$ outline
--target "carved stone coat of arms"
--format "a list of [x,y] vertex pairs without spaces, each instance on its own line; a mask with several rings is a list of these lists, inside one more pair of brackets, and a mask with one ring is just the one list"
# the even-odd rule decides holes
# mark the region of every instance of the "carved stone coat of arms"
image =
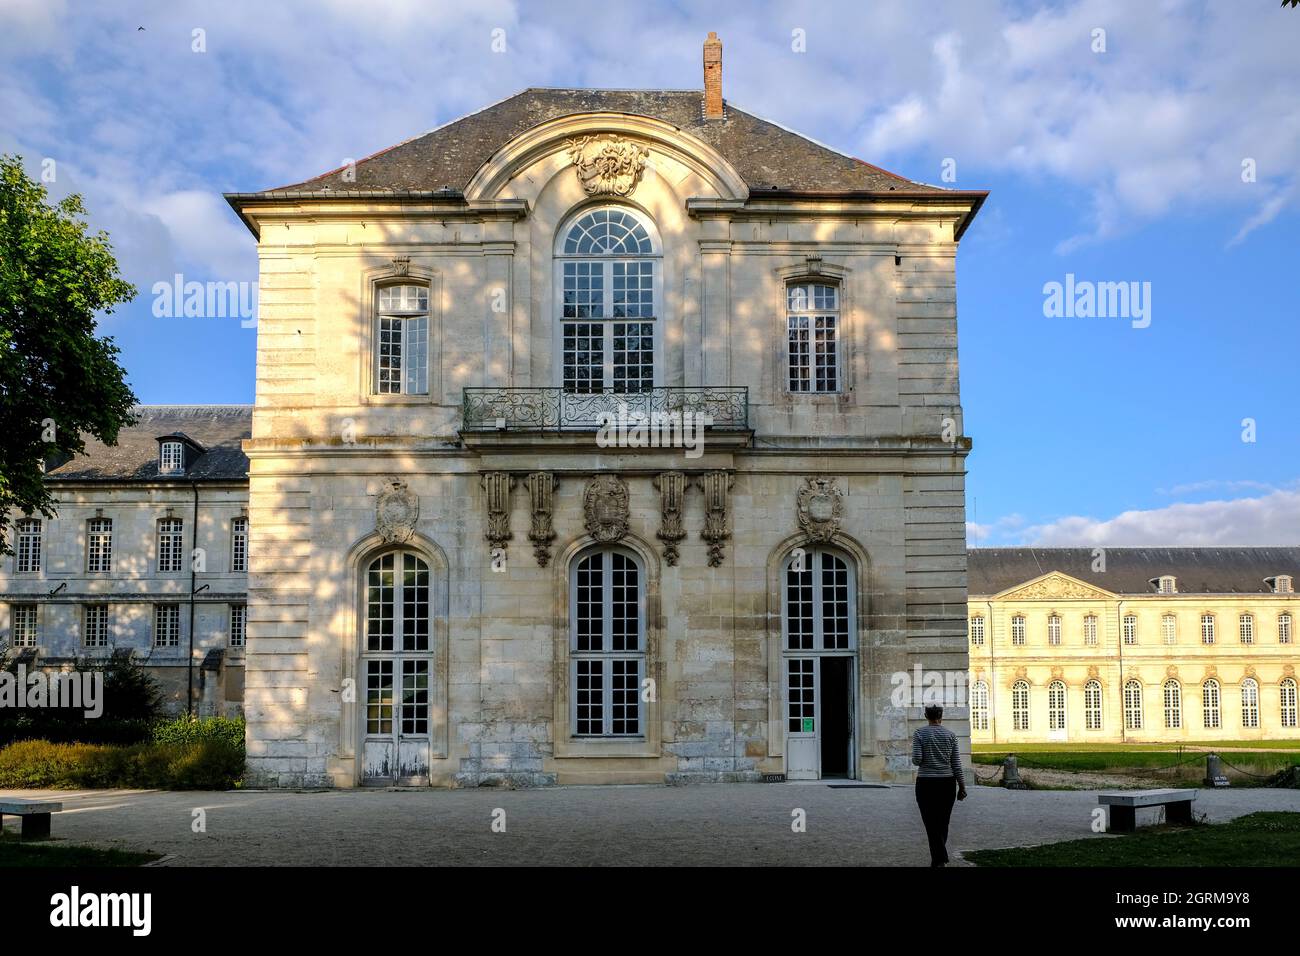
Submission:
[[798,493],[797,500],[799,525],[812,541],[827,542],[839,531],[843,511],[842,494],[835,484],[835,477],[805,478],[805,485]]
[[399,479],[392,479],[386,489],[379,494],[376,504],[376,530],[385,542],[406,542],[413,536],[418,519],[419,509],[418,497]]
[[597,541],[607,543],[620,540],[628,533],[629,495],[626,483],[616,475],[598,475],[588,484],[584,497],[584,513],[586,530]]

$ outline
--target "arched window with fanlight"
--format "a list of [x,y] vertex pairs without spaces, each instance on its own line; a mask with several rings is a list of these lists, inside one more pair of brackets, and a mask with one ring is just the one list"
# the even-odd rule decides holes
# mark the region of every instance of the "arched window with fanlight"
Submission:
[[1207,679],[1202,686],[1202,703],[1203,725],[1204,729],[1217,729],[1221,727],[1221,702],[1220,685],[1216,679]]
[[1287,728],[1295,728],[1297,724],[1297,681],[1292,678],[1286,678],[1281,682],[1279,694],[1281,725]]
[[1241,726],[1246,729],[1256,729],[1260,726],[1259,715],[1259,693],[1257,680],[1250,678],[1245,678],[1241,684]]
[[1058,680],[1053,680],[1048,687],[1048,731],[1058,732],[1065,731],[1067,727],[1066,699],[1067,695],[1065,682]]
[[1182,725],[1181,717],[1182,705],[1182,699],[1181,686],[1177,680],[1171,678],[1165,682],[1163,686],[1164,720],[1166,729],[1180,729]]
[[1084,689],[1084,706],[1085,730],[1101,730],[1103,726],[1102,697],[1102,686],[1098,680],[1093,679],[1086,682]]
[[1125,727],[1128,730],[1141,730],[1143,725],[1143,691],[1141,683],[1135,679],[1130,679],[1124,684],[1123,695]]
[[989,693],[988,684],[982,679],[974,682],[971,695],[971,718],[973,730],[984,731],[989,730]]
[[651,390],[656,382],[656,361],[660,255],[651,225],[641,214],[621,205],[586,210],[561,231],[556,248],[561,354],[561,386],[568,393],[637,393]]
[[1012,705],[1013,729],[1017,731],[1028,731],[1030,727],[1030,687],[1027,681],[1019,680],[1012,685]]

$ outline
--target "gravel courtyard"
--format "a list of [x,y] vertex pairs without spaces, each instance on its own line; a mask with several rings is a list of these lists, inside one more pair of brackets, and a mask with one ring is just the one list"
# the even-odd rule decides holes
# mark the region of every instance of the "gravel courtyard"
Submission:
[[[52,818],[55,839],[107,847],[152,850],[165,855],[160,865],[608,865],[924,865],[927,861],[924,836],[910,787],[837,787],[820,783],[689,786],[568,787],[527,791],[482,790],[282,792],[0,791],[0,796],[62,800],[65,810]],[[949,851],[1042,843],[1089,836],[1096,791],[1012,791],[977,786],[955,812]],[[1215,823],[1257,810],[1300,810],[1300,791],[1241,789],[1201,792],[1194,808]],[[806,833],[791,831],[794,809],[806,811]],[[204,809],[206,832],[193,832],[194,810]],[[494,810],[504,810],[505,832],[493,832]],[[6,816],[6,828],[17,829],[18,819]]]

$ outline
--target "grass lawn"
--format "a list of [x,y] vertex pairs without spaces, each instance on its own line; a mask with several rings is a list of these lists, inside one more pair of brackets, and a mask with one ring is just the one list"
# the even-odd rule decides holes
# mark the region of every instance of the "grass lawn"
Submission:
[[1300,813],[1278,812],[1256,812],[1223,824],[1140,828],[1136,833],[1123,835],[1099,835],[1083,839],[1031,847],[971,851],[964,854],[965,859],[979,866],[1018,867],[1060,866],[1135,867],[1165,866],[1226,867],[1257,866],[1292,866],[1300,856]]
[[6,833],[0,839],[0,868],[65,867],[124,867],[137,866],[160,858],[160,854],[154,853],[101,849],[77,845],[69,845],[58,840],[21,843],[17,836]]
[[974,744],[972,749],[975,753],[1004,754],[1011,752],[1019,754],[1069,752],[1152,752],[1177,753],[1182,748],[1191,747],[1217,749],[1243,749],[1277,751],[1300,750],[1300,740],[1245,741],[1189,741],[1183,744],[1139,743],[1094,743],[1076,742],[1064,743],[986,744]]
[[[1179,766],[1189,773],[1203,773],[1206,754],[1198,752],[1176,752],[1109,748],[1101,749],[1072,748],[1045,750],[1030,750],[1023,748],[978,751],[972,754],[972,762],[983,765],[999,765],[1008,753],[1016,754],[1020,768],[1091,772],[1130,770],[1160,770]],[[1300,764],[1300,753],[1265,751],[1220,753],[1223,764],[1242,768],[1248,773],[1267,775],[1286,767]]]

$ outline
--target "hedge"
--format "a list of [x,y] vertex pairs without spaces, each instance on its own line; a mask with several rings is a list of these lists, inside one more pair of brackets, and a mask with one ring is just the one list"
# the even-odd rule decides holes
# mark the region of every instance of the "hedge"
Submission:
[[19,741],[0,750],[0,788],[96,789],[100,788],[225,790],[237,786],[244,771],[245,756],[242,741],[237,745],[224,738],[212,737],[190,741],[157,742],[120,746],[98,744],[58,743],[40,740]]

